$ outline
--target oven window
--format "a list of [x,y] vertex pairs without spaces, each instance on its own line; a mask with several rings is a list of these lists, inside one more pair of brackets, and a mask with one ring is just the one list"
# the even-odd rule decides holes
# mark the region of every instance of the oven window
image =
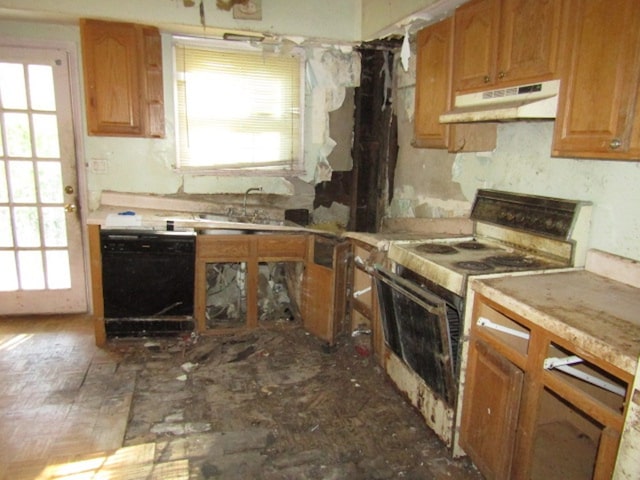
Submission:
[[[379,271],[376,276],[381,314],[386,341],[390,349],[408,365],[415,373],[421,377],[434,393],[451,405],[455,402],[455,375],[454,366],[457,360],[457,347],[459,332],[459,316],[457,312],[441,298],[394,274],[386,271]],[[454,326],[455,339],[451,338],[450,320],[458,326]]]

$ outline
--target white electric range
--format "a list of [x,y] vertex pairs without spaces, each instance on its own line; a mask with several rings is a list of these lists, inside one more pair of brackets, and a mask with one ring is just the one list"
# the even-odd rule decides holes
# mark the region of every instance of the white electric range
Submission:
[[377,264],[375,271],[385,341],[392,354],[387,362],[387,374],[422,413],[426,422],[448,446],[452,445],[461,357],[461,334],[464,330],[465,297],[469,277],[477,275],[512,275],[520,273],[583,266],[587,251],[592,206],[590,202],[520,194],[486,189],[478,191],[470,216],[474,223],[473,236],[424,240],[390,241],[388,255],[392,269]]

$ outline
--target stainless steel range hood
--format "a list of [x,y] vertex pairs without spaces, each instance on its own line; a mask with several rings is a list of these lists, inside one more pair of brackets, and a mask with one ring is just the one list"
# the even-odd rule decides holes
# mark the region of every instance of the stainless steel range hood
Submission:
[[551,119],[556,117],[560,80],[553,80],[544,82],[516,86],[493,90],[460,95],[456,96],[454,108],[440,116],[440,123],[463,123],[489,121],[509,121],[521,119]]

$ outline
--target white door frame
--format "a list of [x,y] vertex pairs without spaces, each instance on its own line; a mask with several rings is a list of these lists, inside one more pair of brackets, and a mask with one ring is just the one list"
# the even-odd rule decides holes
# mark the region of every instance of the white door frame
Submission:
[[65,52],[68,62],[70,95],[72,112],[73,132],[75,147],[75,158],[77,177],[77,203],[79,208],[82,238],[82,245],[85,275],[85,287],[88,313],[92,313],[93,304],[92,297],[88,234],[87,223],[89,203],[88,198],[87,171],[86,164],[83,160],[85,158],[84,139],[85,124],[82,107],[83,103],[81,91],[81,73],[78,49],[80,44],[69,41],[29,38],[0,36],[0,44],[8,47],[29,48],[61,51]]

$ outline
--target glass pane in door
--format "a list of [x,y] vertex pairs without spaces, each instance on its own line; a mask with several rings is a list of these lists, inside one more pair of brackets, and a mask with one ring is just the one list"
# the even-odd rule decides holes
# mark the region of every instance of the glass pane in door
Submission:
[[65,56],[54,50],[3,48],[0,44],[0,272],[0,300],[4,303],[13,302],[14,307],[6,310],[21,313],[72,311],[84,311],[86,307],[82,251],[78,216],[65,203],[74,203],[75,197],[65,196],[65,185],[70,185],[69,192],[75,192],[75,155],[72,130],[69,75]]

